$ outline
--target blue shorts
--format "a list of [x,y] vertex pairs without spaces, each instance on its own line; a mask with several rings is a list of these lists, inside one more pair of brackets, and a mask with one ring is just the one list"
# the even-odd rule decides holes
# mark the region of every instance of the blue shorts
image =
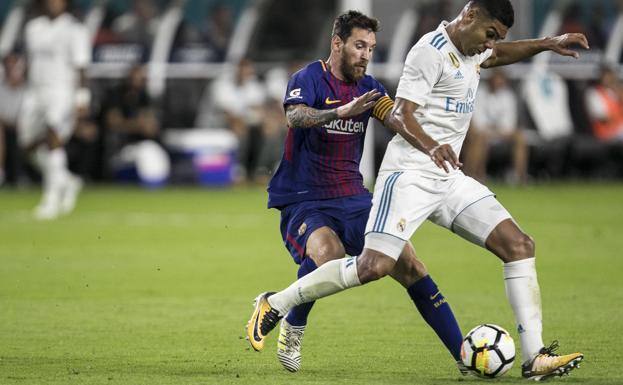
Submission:
[[305,249],[308,237],[317,229],[326,226],[332,229],[337,234],[345,248],[346,254],[354,256],[358,255],[363,251],[365,229],[372,203],[372,196],[370,193],[332,199],[306,201],[300,202],[285,206],[281,210],[281,219],[280,226],[283,242],[297,264],[301,263],[305,256]]

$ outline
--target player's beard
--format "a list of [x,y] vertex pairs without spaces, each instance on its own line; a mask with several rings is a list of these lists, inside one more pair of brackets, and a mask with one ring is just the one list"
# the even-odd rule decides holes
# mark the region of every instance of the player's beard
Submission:
[[341,64],[342,72],[345,78],[349,82],[356,82],[360,80],[364,77],[366,73],[367,63],[358,63],[352,64],[348,63],[347,57],[343,56],[341,60]]

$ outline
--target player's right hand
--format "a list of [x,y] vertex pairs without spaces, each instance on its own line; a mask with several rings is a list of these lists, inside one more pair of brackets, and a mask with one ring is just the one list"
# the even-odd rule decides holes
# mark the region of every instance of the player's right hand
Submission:
[[374,106],[377,100],[381,95],[381,94],[378,90],[374,89],[367,92],[360,96],[353,99],[353,100],[346,104],[337,108],[337,112],[338,118],[342,118],[355,116],[360,114],[366,111]]
[[456,154],[452,148],[449,144],[440,144],[431,149],[429,152],[431,159],[438,167],[443,169],[447,173],[451,172],[448,167],[448,163],[453,169],[457,169],[463,166],[463,165],[459,160]]

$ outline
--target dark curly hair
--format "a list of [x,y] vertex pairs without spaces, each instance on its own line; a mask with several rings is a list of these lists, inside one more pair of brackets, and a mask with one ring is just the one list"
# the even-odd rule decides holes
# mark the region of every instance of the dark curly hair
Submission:
[[514,10],[512,5],[509,0],[471,0],[469,4],[477,7],[484,10],[492,19],[496,19],[506,26],[507,28],[511,28],[514,23]]
[[378,32],[380,25],[379,21],[377,19],[369,17],[358,11],[350,10],[336,17],[333,26],[332,36],[339,36],[344,42],[351,35],[353,28],[362,28],[374,32]]

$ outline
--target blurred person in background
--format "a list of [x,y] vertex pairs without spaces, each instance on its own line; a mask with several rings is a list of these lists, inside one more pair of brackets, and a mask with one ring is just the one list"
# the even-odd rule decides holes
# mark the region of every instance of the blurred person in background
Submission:
[[215,4],[210,8],[207,20],[202,29],[201,34],[203,38],[212,50],[214,54],[212,59],[215,61],[223,61],[225,58],[234,27],[234,22],[233,11],[229,5],[225,2]]
[[423,3],[419,8],[418,13],[420,16],[420,20],[418,21],[416,29],[411,39],[412,43],[411,45],[415,44],[422,36],[438,26],[438,20],[446,20],[452,17],[452,0],[437,0]]
[[160,143],[161,129],[157,114],[146,88],[146,77],[145,66],[137,65],[131,68],[126,78],[120,85],[109,92],[104,101],[103,112],[106,136],[107,153],[110,157],[110,165],[114,172],[119,172],[127,167],[136,168],[140,181],[156,185],[163,183],[168,176],[170,168],[170,162],[168,156]]
[[598,82],[587,90],[585,97],[586,106],[591,120],[593,135],[602,142],[610,143],[615,142],[623,142],[623,83],[618,77],[613,66],[603,65],[600,71]]
[[73,135],[67,143],[66,148],[70,169],[83,179],[87,181],[99,175],[101,168],[99,156],[100,138],[99,126],[93,118],[97,113],[92,111],[88,106],[77,110],[76,123]]
[[117,17],[112,23],[112,30],[123,43],[134,43],[149,47],[153,41],[160,21],[159,16],[159,12],[157,7],[152,0],[133,0],[131,3],[131,8],[126,12]]
[[608,30],[611,26],[606,17],[602,2],[595,2],[591,4],[590,11],[585,14],[581,3],[575,0],[565,8],[563,13],[561,26],[559,30],[559,34],[572,33],[581,33],[585,35],[592,49],[603,50],[607,44],[608,34]]
[[189,15],[182,20],[175,35],[171,57],[172,61],[177,62],[221,62],[225,60],[226,55],[234,27],[234,12],[230,4],[224,3],[217,3],[210,6],[205,14],[199,21],[195,21]]
[[216,80],[211,89],[211,99],[216,110],[214,114],[221,115],[217,119],[222,121],[236,136],[239,142],[238,157],[238,163],[236,167],[236,182],[247,181],[254,181],[257,166],[258,154],[262,151],[264,126],[266,122],[266,110],[267,92],[264,84],[258,79],[254,63],[248,59],[242,59],[238,64],[233,74],[228,74]]
[[507,181],[513,184],[524,184],[527,179],[528,149],[524,132],[518,126],[518,119],[517,96],[510,87],[506,76],[502,70],[496,69],[487,83],[480,87],[477,94],[474,111],[466,143],[465,156],[465,172],[482,183],[486,182],[487,174],[487,165],[489,158],[490,149],[495,146],[511,146],[513,171],[507,176]]
[[257,182],[265,185],[275,170],[280,160],[283,149],[283,143],[287,130],[287,123],[283,111],[283,96],[287,88],[289,78],[304,65],[300,62],[294,60],[285,67],[274,67],[267,71],[264,75],[267,93],[263,131],[263,142],[258,157],[258,165],[256,173]]
[[19,114],[22,103],[25,90],[25,65],[23,59],[14,54],[9,54],[3,58],[2,62],[4,71],[4,75],[2,81],[0,81],[0,186],[6,181],[16,183],[19,177],[20,163],[20,156],[17,141],[17,135],[16,128]]
[[43,182],[43,193],[42,198],[34,213],[37,219],[52,219],[72,211],[82,185],[81,179],[71,173],[68,168],[67,156],[64,146],[74,130],[78,110],[89,108],[91,95],[86,82],[85,71],[91,59],[91,49],[87,29],[67,11],[67,0],[44,0],[44,14],[29,21],[25,27],[25,41],[28,66],[28,85],[18,123],[18,138],[21,146],[34,154],[35,161],[41,170]]

